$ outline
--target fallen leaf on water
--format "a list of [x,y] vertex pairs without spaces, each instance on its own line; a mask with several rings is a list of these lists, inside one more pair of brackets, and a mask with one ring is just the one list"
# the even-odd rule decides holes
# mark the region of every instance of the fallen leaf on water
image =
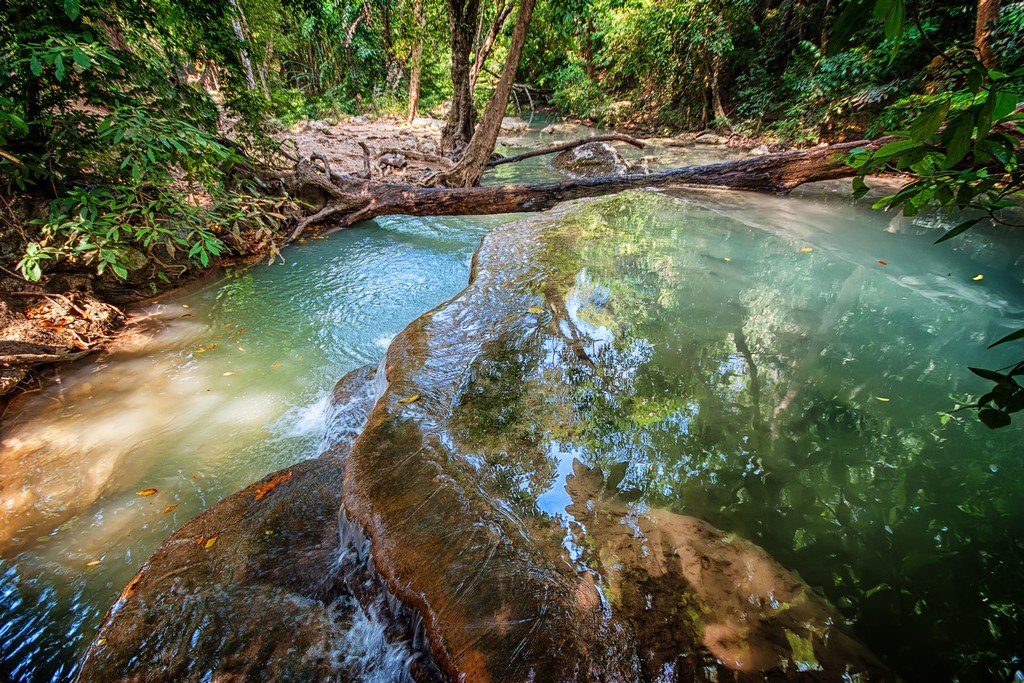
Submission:
[[538,307],[532,307],[527,309],[527,313],[535,314],[539,314],[544,313],[545,309]]
[[167,514],[171,512],[176,509],[179,505],[178,503],[177,503],[166,506],[161,513],[166,514]]
[[257,501],[262,499],[275,488],[281,484],[289,480],[292,476],[292,471],[290,470],[282,474],[276,476],[267,482],[259,486],[256,490],[254,498]]
[[724,259],[723,260],[728,263],[728,262],[732,262],[732,259],[729,257],[724,257]]
[[281,367],[281,363],[279,362],[275,362],[271,367],[275,369],[277,369]]
[[200,477],[200,473],[196,472],[191,476],[192,480],[198,480]]
[[86,563],[85,567],[93,567],[98,565],[101,564],[101,560],[95,559],[97,560],[92,560]]
[[245,349],[239,346],[240,347],[237,347],[239,352],[241,352],[245,353],[246,351]]
[[136,492],[138,496],[143,496],[143,497],[155,495],[158,491],[156,488],[148,488]]
[[809,253],[813,252],[813,248],[811,247],[804,247],[800,249],[801,254],[802,253]]
[[215,535],[205,541],[204,548],[209,549],[215,544],[218,537]]
[[890,402],[891,399],[887,397],[877,396],[876,397],[877,400],[883,402]]
[[191,307],[187,304],[182,304],[182,308],[189,308]]
[[971,279],[974,281],[982,281],[984,278],[983,274],[978,274]]
[[881,259],[877,259],[877,263],[883,266],[887,266],[888,264],[889,263],[885,260]]
[[233,372],[229,372],[231,371],[222,373],[222,376],[226,377],[231,376],[235,373]]
[[401,399],[397,402],[400,404],[409,404],[419,400],[420,396],[419,394],[415,394],[406,398]]

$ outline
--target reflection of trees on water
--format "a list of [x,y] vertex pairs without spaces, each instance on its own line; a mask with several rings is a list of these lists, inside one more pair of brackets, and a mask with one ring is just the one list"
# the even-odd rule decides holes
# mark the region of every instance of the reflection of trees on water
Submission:
[[551,441],[583,447],[593,465],[620,479],[619,490],[648,504],[695,516],[756,542],[822,592],[855,622],[860,637],[896,667],[924,676],[951,670],[1003,672],[1024,634],[1012,606],[1024,601],[1021,537],[1024,501],[1016,486],[1022,475],[1022,460],[975,423],[952,420],[940,426],[936,413],[948,406],[947,392],[960,368],[950,352],[957,330],[968,326],[956,302],[934,305],[849,260],[801,255],[793,245],[742,226],[710,211],[649,195],[633,194],[586,207],[549,235],[532,292],[543,300],[547,318],[503,337],[476,363],[471,391],[463,398],[456,433],[466,451],[479,453],[488,479],[528,508],[560,481],[549,454]]
[[[920,672],[1007,666],[1024,634],[1011,606],[1022,601],[1021,529],[1024,498],[1018,491],[1022,460],[974,422],[951,421],[940,427],[936,413],[949,405],[946,392],[960,368],[942,352],[965,322],[957,305],[931,306],[839,259],[798,258],[792,246],[740,228],[706,211],[710,230],[672,229],[663,201],[633,201],[597,208],[611,227],[584,243],[582,257],[592,278],[611,287],[610,309],[619,333],[613,348],[602,354],[600,368],[577,387],[579,419],[592,427],[585,441],[597,466],[630,462],[622,487],[639,491],[647,503],[691,514],[757,542],[823,592],[857,623],[859,634],[892,663]],[[749,280],[734,279],[712,260],[726,237],[742,252]],[[654,354],[647,360],[629,352],[639,338],[648,342]]]

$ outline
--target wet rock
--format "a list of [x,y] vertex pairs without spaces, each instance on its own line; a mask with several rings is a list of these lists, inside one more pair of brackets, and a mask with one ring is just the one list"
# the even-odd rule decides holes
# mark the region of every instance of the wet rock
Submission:
[[707,133],[697,136],[693,141],[695,144],[710,145],[722,145],[727,144],[729,138],[712,133]]
[[568,123],[559,123],[557,124],[551,124],[543,128],[540,132],[547,135],[560,134],[571,134],[579,131],[580,127],[579,125]]
[[381,156],[377,161],[382,165],[398,169],[402,169],[409,165],[405,156],[397,153],[389,153]]
[[[180,528],[160,547],[121,594],[87,652],[79,677],[81,681],[137,680],[160,681],[241,680],[361,680],[375,675],[392,681],[408,674],[420,680],[435,680],[438,675],[429,660],[418,656],[409,645],[410,632],[399,622],[366,564],[361,539],[338,514],[343,486],[345,455],[377,396],[370,366],[348,374],[334,391],[338,411],[334,446],[320,457],[295,464],[231,496]],[[375,670],[375,666],[389,662],[393,669]]]
[[[874,671],[878,663],[839,630],[839,619],[823,600],[759,548],[692,517],[631,505],[624,497],[599,494],[584,468],[567,479],[562,469],[587,449],[571,444],[592,432],[569,388],[567,377],[621,375],[603,364],[615,337],[611,291],[589,279],[581,254],[595,244],[580,237],[580,225],[605,226],[599,210],[568,221],[569,206],[540,218],[504,226],[488,234],[475,259],[472,283],[456,299],[412,323],[392,344],[385,359],[388,386],[348,458],[344,510],[369,536],[374,563],[399,598],[422,614],[433,656],[450,678],[477,681],[520,680],[584,681],[597,680],[732,680],[793,679],[805,664],[814,679],[837,680],[851,672]],[[782,609],[770,600],[773,590],[794,601]]]
[[503,117],[500,128],[501,133],[508,134],[521,133],[527,130],[529,126],[528,122],[518,117]]
[[445,124],[444,120],[436,118],[422,117],[416,117],[413,121],[413,125],[427,127],[439,130],[443,129]]
[[552,166],[557,170],[573,177],[594,177],[621,174],[627,170],[627,164],[613,146],[606,142],[590,142],[559,153],[552,159]]
[[766,155],[771,153],[771,151],[766,144],[760,144],[749,151],[752,156],[761,156]]

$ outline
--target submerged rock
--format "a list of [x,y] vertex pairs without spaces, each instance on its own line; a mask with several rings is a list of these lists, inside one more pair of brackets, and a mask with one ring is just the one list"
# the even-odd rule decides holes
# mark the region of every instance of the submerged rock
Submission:
[[[637,193],[557,209],[539,218],[505,225],[488,234],[474,259],[471,283],[459,296],[411,323],[391,344],[383,365],[388,384],[357,405],[370,412],[360,435],[342,434],[327,454],[247,489],[191,522],[164,544],[118,601],[84,663],[84,680],[136,677],[200,679],[238,675],[301,680],[351,677],[352,627],[362,614],[391,615],[382,631],[415,663],[410,675],[471,681],[854,680],[886,675],[880,662],[844,632],[842,619],[829,603],[757,545],[665,504],[666,470],[692,464],[658,460],[655,438],[681,438],[693,424],[708,430],[725,421],[700,423],[686,393],[652,369],[655,345],[635,328],[673,300],[680,266],[661,249],[680,240],[670,225],[658,234],[643,217],[665,208]],[[652,383],[663,407],[635,393],[640,381]],[[416,619],[422,619],[424,656],[413,644]],[[672,343],[661,343],[666,365],[678,364]],[[261,502],[255,494],[278,481]],[[707,363],[720,378],[718,358]]]
[[345,455],[377,396],[372,367],[352,371],[336,387],[335,444],[319,458],[300,462],[234,494],[180,528],[157,551],[122,592],[84,658],[79,681],[143,680],[182,681],[250,679],[299,680],[357,680],[376,673],[389,680],[411,675],[420,680],[434,680],[439,676],[428,659],[417,655],[407,631],[367,565],[361,539],[338,514],[343,483]]
[[612,144],[605,142],[590,142],[556,154],[552,161],[552,165],[556,170],[574,177],[594,177],[626,173],[627,164]]
[[590,406],[602,399],[601,381],[625,382],[645,355],[642,347],[620,349],[617,334],[635,304],[588,275],[604,253],[618,254],[616,237],[601,229],[603,210],[615,214],[620,199],[595,202],[582,211],[566,208],[545,217],[501,227],[488,235],[475,258],[472,283],[459,297],[412,323],[391,345],[386,360],[388,386],[348,458],[344,500],[346,514],[365,528],[375,563],[394,594],[422,614],[434,658],[451,678],[476,681],[713,680],[742,674],[753,679],[809,676],[823,680],[882,670],[882,665],[841,630],[841,619],[828,603],[754,544],[725,533],[696,518],[629,502],[626,497],[599,493],[589,460],[599,456],[588,448],[601,415]]

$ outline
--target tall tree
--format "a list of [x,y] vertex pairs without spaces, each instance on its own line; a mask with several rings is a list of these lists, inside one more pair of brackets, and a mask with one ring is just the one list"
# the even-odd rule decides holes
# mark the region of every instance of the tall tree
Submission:
[[473,99],[473,92],[470,80],[470,53],[472,49],[476,22],[479,10],[479,0],[447,0],[451,38],[451,75],[453,88],[452,103],[442,135],[441,146],[445,154],[458,154],[472,137],[476,118]]
[[470,187],[478,184],[493,151],[513,87],[534,6],[536,0],[522,0],[509,48],[507,60],[495,89],[488,103],[481,120],[459,162],[449,169],[438,174],[435,179],[435,183],[453,187]]
[[1000,0],[978,0],[974,38],[975,47],[983,64],[989,68],[993,68],[995,64],[995,56],[991,45],[992,35],[998,20],[1000,8]]
[[422,63],[424,44],[425,17],[423,11],[422,0],[414,0],[412,4],[415,26],[417,34],[411,57],[411,66],[408,96],[408,107],[406,120],[410,123],[416,118],[420,94]]

